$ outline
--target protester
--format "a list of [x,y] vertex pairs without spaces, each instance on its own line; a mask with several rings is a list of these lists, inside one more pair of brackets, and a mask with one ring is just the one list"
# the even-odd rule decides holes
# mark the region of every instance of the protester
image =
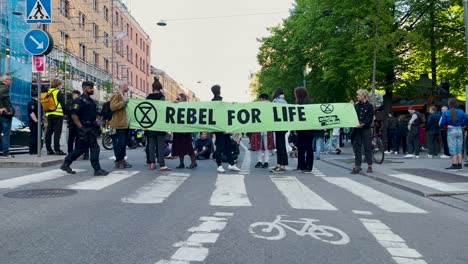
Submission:
[[[297,130],[298,140],[298,169],[305,173],[311,173],[313,168],[314,156],[314,152],[312,144],[314,137],[314,130]],[[308,97],[308,93],[305,87],[298,87],[294,89],[295,103],[299,105],[312,104],[312,100]]]
[[126,110],[125,108],[129,100],[126,94],[129,90],[129,85],[125,81],[119,85],[119,87],[112,95],[110,99],[110,109],[112,113],[112,117],[110,121],[110,127],[113,132],[111,136],[112,140],[114,153],[115,157],[115,168],[120,169],[130,168],[133,166],[125,160],[126,154],[127,142],[129,130],[129,121],[127,117]]
[[405,114],[401,114],[398,119],[399,121],[399,129],[397,133],[396,142],[396,152],[393,154],[397,155],[399,154],[400,144],[402,147],[402,153],[406,155],[407,153],[407,144],[408,124],[408,119],[406,115]]
[[[166,142],[166,132],[160,131],[147,131],[148,143],[147,141],[148,147],[148,156],[147,158],[149,162],[149,169],[154,170],[156,166],[155,161],[156,163],[156,155],[157,157],[160,171],[170,171],[171,169],[165,165],[165,149],[167,145]],[[153,93],[149,94],[146,99],[155,100],[165,101],[165,96],[163,93],[163,86],[155,76],[152,86]]]
[[315,151],[315,158],[316,160],[320,160],[320,158],[324,144],[325,133],[326,132],[322,129],[318,130],[313,130],[313,139],[312,146]]
[[72,108],[71,117],[78,129],[79,137],[78,146],[70,153],[66,156],[64,162],[60,168],[62,170],[74,175],[76,172],[71,169],[70,165],[89,148],[90,150],[90,161],[94,171],[94,176],[105,176],[110,173],[101,168],[99,161],[100,148],[97,142],[97,132],[99,127],[96,120],[97,116],[97,106],[90,96],[94,94],[94,83],[90,81],[85,81],[82,83],[83,93],[75,102]]
[[10,87],[12,83],[12,78],[8,75],[4,74],[1,78],[0,89],[0,129],[2,141],[2,155],[0,158],[7,159],[15,157],[9,154],[10,140],[10,136],[12,120],[15,112],[10,100]]
[[457,108],[459,104],[458,99],[453,98],[448,101],[449,110],[443,113],[440,122],[440,126],[447,126],[447,140],[452,162],[451,166],[445,169],[452,170],[462,170],[462,155],[463,137],[462,126],[465,120],[465,114],[463,110]]
[[414,109],[411,105],[408,109],[409,114],[410,113],[411,117],[408,123],[408,133],[407,137],[408,147],[408,154],[403,157],[405,158],[419,158],[420,148],[419,138],[420,130],[419,128],[422,123],[422,118],[421,114]]
[[[441,126],[439,120],[439,124],[441,131],[441,135],[443,146],[443,154],[439,157],[442,158],[450,158],[450,154],[448,146],[447,137],[447,127],[445,126]],[[445,105],[441,107],[441,115],[446,111],[448,110],[448,106]]]
[[[195,154],[192,143],[192,133],[173,133],[172,156],[178,156],[180,163],[176,168],[185,168],[184,159],[185,155],[189,156],[191,160],[191,164],[186,168],[191,169],[195,168],[198,166],[196,161]],[[187,102],[187,98],[185,94],[179,93],[176,99],[176,103],[181,102]]]
[[430,110],[430,115],[429,115],[427,120],[425,129],[427,137],[428,151],[428,155],[425,157],[430,158],[437,157],[440,147],[439,141],[440,129],[439,123],[441,116],[440,112],[437,111],[437,107],[431,105]]
[[389,113],[388,117],[384,122],[384,127],[386,127],[387,144],[385,154],[389,154],[393,153],[397,154],[398,152],[398,148],[397,135],[400,128],[399,126],[400,124],[398,118],[393,115],[393,113]]
[[[226,172],[222,165],[222,158],[223,154],[225,155],[228,163],[228,169],[234,171],[240,171],[240,169],[235,165],[234,160],[232,156],[232,150],[231,139],[230,134],[222,132],[216,132],[215,135],[216,139],[215,143],[216,149],[214,155],[217,165],[217,171],[221,173]],[[215,85],[210,88],[214,96],[212,101],[221,101],[224,99],[220,96],[221,94],[221,88],[219,85]]]
[[[38,121],[39,123],[38,116],[38,103],[37,98],[38,94],[37,90],[31,92],[31,100],[28,104],[27,106],[28,110],[28,125],[30,130],[29,139],[29,155],[33,155],[37,154],[38,146]],[[41,141],[41,149],[42,147],[42,139]]]
[[[275,142],[277,157],[277,163],[274,169],[271,170],[271,172],[276,173],[285,173],[288,162],[288,156],[286,146],[286,136],[285,136],[287,131],[275,131]],[[287,104],[287,102],[284,98],[284,92],[282,88],[277,88],[273,93],[272,98],[272,102],[275,103]]]
[[213,148],[212,141],[208,136],[206,132],[200,132],[200,136],[195,142],[195,149],[194,154],[195,152],[196,159],[201,160],[209,159]]
[[[81,92],[75,89],[72,93],[72,97],[70,101],[66,103],[66,105],[64,109],[64,113],[67,119],[68,126],[69,130],[67,144],[67,149],[68,153],[71,153],[76,146],[77,146],[79,138],[78,134],[78,130],[76,126],[71,118],[71,114],[72,108],[74,102],[81,94]],[[89,160],[89,150],[88,150],[84,152],[83,159],[85,160]]]
[[[272,132],[262,131],[264,132],[255,132],[251,133],[250,140],[250,150],[257,153],[257,162],[254,168],[268,168],[269,166],[270,150],[273,150],[275,148],[274,143],[274,137]],[[262,93],[259,97],[259,101],[264,102],[268,102],[268,94]]]
[[353,130],[351,137],[352,141],[355,160],[355,165],[350,174],[356,174],[361,171],[362,155],[362,150],[364,147],[364,153],[366,161],[368,166],[367,170],[368,174],[373,172],[372,165],[371,142],[371,126],[374,116],[373,106],[368,102],[369,98],[368,91],[364,89],[360,89],[355,93],[359,102],[355,104],[355,108],[357,115],[359,123]]
[[[47,155],[67,155],[60,148],[60,139],[62,131],[64,117],[63,106],[65,106],[65,98],[63,92],[61,91],[62,87],[61,81],[57,79],[53,79],[50,87],[47,92],[52,94],[55,105],[55,110],[47,111],[46,110],[45,114],[47,118],[47,129],[45,139],[46,143]],[[52,151],[52,134],[53,136],[54,149]]]
[[333,128],[332,130],[332,134],[330,138],[330,146],[331,146],[330,150],[334,152],[334,153],[338,155],[341,154],[342,150],[341,151],[339,140],[340,142],[340,134],[341,128]]

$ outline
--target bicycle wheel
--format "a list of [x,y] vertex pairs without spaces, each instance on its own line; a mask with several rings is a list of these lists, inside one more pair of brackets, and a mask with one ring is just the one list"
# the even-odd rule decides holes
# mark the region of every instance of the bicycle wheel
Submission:
[[279,240],[283,239],[286,235],[285,230],[281,227],[268,222],[258,222],[251,224],[249,228],[249,232],[255,237],[267,240]]
[[315,227],[310,227],[308,231],[308,234],[312,236],[314,238],[321,241],[332,244],[337,245],[343,245],[347,244],[351,241],[350,240],[347,234],[340,230],[336,228],[329,226],[321,225],[317,225],[314,230],[310,230],[314,228]]
[[383,144],[380,138],[373,138],[372,141],[372,153],[374,162],[378,164],[382,164],[383,163],[385,154],[383,148]]
[[110,135],[107,134],[102,137],[102,146],[107,150],[112,150],[113,148],[113,144],[112,139]]

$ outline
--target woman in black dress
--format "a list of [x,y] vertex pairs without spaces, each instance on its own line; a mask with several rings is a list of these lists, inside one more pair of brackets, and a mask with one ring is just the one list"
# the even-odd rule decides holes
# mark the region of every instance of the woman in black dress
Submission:
[[[196,158],[195,160],[195,155],[192,143],[192,133],[174,133],[173,136],[172,152],[172,156],[179,156],[180,164],[175,168],[185,168],[184,159],[185,155],[190,156],[191,164],[186,168],[191,169],[197,167]],[[186,102],[187,98],[184,93],[180,93],[177,97],[175,102]]]

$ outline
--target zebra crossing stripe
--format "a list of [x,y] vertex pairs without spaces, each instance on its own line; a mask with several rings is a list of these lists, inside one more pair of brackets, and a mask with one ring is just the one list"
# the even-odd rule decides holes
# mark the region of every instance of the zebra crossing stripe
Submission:
[[422,177],[410,174],[390,174],[389,176],[411,182],[444,192],[459,192],[468,191],[467,189],[464,189],[458,188],[454,186],[449,185],[440,181],[429,179]]
[[118,182],[130,177],[140,172],[141,171],[114,171],[105,177],[95,177],[85,181],[80,182],[67,186],[66,188],[70,189],[81,190],[100,190]]
[[270,176],[270,178],[279,190],[285,197],[287,201],[293,208],[298,209],[304,209],[327,210],[338,210],[333,205],[329,203],[314,192],[305,185],[300,182],[296,177],[290,176]]
[[402,213],[427,213],[426,211],[403,201],[392,197],[376,190],[372,188],[359,183],[347,178],[341,177],[324,177],[323,179],[329,182],[349,191],[354,194],[384,210],[389,212]]
[[[68,173],[59,169],[55,169],[55,170],[46,171],[44,172],[27,175],[14,178],[0,181],[0,189],[6,188],[7,189],[11,189],[19,187],[25,185],[33,183],[36,183],[48,180],[59,178],[64,176],[69,175]],[[81,172],[85,170],[82,170],[77,169],[74,171],[79,172]]]
[[210,205],[215,206],[252,206],[249,199],[247,195],[244,179],[244,175],[232,174],[218,174],[216,184],[216,188],[212,194],[210,201]]
[[171,173],[168,175],[164,175],[160,176],[156,179],[150,183],[140,188],[134,193],[127,197],[122,198],[121,201],[125,203],[146,204],[156,204],[161,203],[171,195],[191,174],[179,173]]

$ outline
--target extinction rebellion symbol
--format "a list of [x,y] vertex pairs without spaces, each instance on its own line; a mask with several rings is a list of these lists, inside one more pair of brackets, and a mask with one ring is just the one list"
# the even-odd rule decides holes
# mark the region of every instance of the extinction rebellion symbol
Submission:
[[327,114],[331,114],[334,110],[334,106],[330,104],[322,104],[320,107],[323,113]]
[[134,111],[134,115],[136,120],[142,128],[149,128],[153,126],[156,123],[157,119],[157,112],[154,106],[150,103],[146,102],[142,102],[135,107]]

